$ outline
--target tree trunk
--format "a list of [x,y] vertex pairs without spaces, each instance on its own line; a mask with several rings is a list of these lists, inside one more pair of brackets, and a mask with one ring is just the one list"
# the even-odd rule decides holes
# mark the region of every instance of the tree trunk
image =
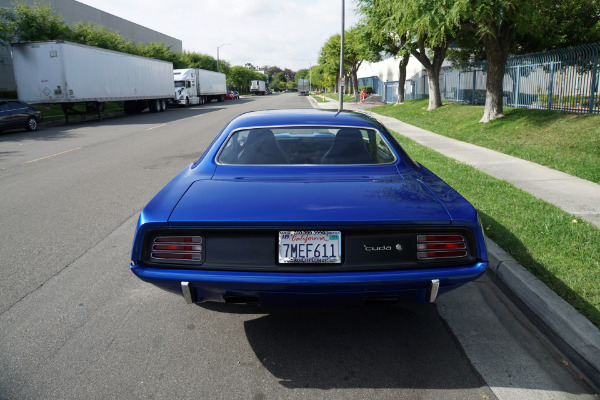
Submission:
[[428,110],[432,110],[442,106],[439,79],[442,64],[445,58],[445,55],[449,45],[433,47],[433,60],[429,60],[424,45],[424,39],[420,39],[418,44],[420,48],[411,50],[411,54],[415,56],[422,64],[426,70],[428,75],[429,91],[429,103]]
[[479,121],[484,123],[495,119],[503,117],[503,84],[505,69],[505,63],[491,63],[488,56],[488,67],[486,81],[486,97],[483,118]]
[[483,117],[480,122],[486,123],[492,120],[503,117],[503,83],[507,59],[509,54],[509,50],[514,34],[514,27],[510,24],[505,24],[493,35],[489,34],[482,39],[484,43],[488,67],[486,79],[486,98]]
[[353,68],[351,73],[352,75],[353,86],[355,95],[355,102],[360,102],[360,94],[358,86],[358,80],[357,76],[358,68]]
[[410,53],[406,53],[400,61],[399,66],[399,76],[398,95],[397,104],[403,104],[405,100],[405,87],[406,77],[407,71],[406,73],[406,68],[410,59]]
[[428,70],[429,99],[428,111],[441,107],[442,105],[440,89],[439,80],[439,73],[432,69],[431,71]]

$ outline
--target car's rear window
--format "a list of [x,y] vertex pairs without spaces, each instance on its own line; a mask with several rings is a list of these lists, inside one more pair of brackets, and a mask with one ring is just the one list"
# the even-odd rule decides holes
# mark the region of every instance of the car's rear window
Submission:
[[222,164],[252,165],[283,164],[315,165],[326,164],[387,164],[395,161],[394,152],[378,131],[369,129],[330,127],[285,127],[268,129],[262,128],[236,131],[227,140],[219,153],[217,161]]

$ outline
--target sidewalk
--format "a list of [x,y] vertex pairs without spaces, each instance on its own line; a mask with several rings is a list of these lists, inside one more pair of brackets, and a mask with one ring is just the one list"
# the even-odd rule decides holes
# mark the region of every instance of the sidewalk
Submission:
[[[402,122],[396,119],[369,112],[368,108],[377,104],[344,103],[344,109],[364,112],[378,120],[389,129],[407,137],[442,154],[474,167],[496,178],[506,181],[527,192],[591,223],[600,229],[600,185],[537,164],[464,142],[449,138]],[[492,241],[488,239],[489,270],[495,282],[509,294],[520,308],[538,327],[572,362],[596,387],[600,387],[600,330],[536,278]],[[313,108],[338,109],[339,102],[318,103],[310,97]]]

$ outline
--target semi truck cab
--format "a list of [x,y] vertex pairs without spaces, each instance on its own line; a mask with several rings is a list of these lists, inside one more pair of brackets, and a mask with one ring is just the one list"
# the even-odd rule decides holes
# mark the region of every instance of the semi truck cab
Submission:
[[196,80],[194,74],[194,70],[186,70],[174,70],[175,104],[187,106],[192,105],[199,104],[200,100],[197,93]]

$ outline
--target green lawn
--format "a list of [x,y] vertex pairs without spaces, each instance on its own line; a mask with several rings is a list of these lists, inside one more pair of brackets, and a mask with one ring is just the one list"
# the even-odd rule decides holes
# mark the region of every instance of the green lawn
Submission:
[[470,166],[454,160],[398,134],[394,133],[401,144],[414,159],[427,167],[457,190],[477,208],[486,234],[520,263],[597,326],[600,327],[600,229],[565,212],[555,206],[536,198],[504,181],[492,177]]
[[600,184],[600,115],[578,114],[556,111],[534,110],[514,108],[504,108],[505,117],[484,124],[478,122],[483,114],[483,106],[474,106],[447,102],[439,109],[427,111],[428,99],[406,101],[403,105],[388,105],[371,108],[376,112],[431,131],[442,135],[491,149],[552,168]]
[[[486,234],[520,263],[600,328],[600,229],[568,213],[513,186],[419,144],[410,139],[395,133],[397,139],[412,156],[455,188],[478,209]],[[483,107],[448,104],[438,110],[426,112],[427,100],[416,100],[397,106],[389,105],[370,109],[440,134],[507,153],[558,169],[596,182],[600,182],[600,115],[578,115],[560,112],[514,109],[505,110],[506,118],[486,124],[478,123],[483,111]]]
[[[323,95],[326,97],[339,102],[339,94],[335,93],[328,93],[330,92],[322,94],[323,97]],[[354,102],[355,100],[355,96],[353,95],[344,95],[343,101],[346,102]]]
[[324,99],[324,97],[323,95],[319,95],[311,94],[309,95],[319,103],[329,102],[327,101],[329,100]]

